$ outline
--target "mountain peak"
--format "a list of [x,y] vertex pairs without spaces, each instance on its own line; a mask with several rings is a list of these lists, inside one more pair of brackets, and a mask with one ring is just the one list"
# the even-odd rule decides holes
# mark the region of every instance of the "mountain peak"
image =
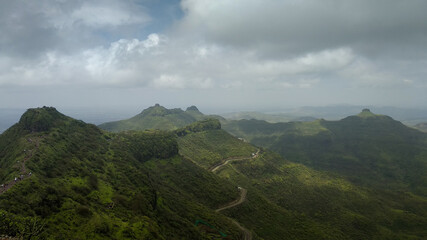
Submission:
[[146,109],[141,112],[140,116],[163,116],[171,114],[175,114],[178,113],[183,112],[183,110],[178,108],[174,109],[168,109],[164,107],[159,104],[155,104],[155,105]]
[[362,118],[377,117],[380,115],[377,115],[371,112],[370,109],[365,108],[365,109],[362,110],[362,112],[360,112],[357,116]]
[[196,106],[193,105],[189,107],[185,110],[187,111],[191,111],[200,112]]
[[57,111],[56,108],[43,106],[42,108],[32,108],[27,110],[21,117],[18,123],[26,130],[38,132],[45,131],[49,130],[52,127],[56,125],[58,121],[63,120],[67,117],[66,116]]

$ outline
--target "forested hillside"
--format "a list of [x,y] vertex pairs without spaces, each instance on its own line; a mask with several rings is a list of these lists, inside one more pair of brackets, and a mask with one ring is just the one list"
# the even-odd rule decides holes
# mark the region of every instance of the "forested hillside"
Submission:
[[[0,182],[6,185],[0,194],[0,235],[23,237],[29,239],[209,239],[213,236],[221,237],[219,231],[233,239],[238,238],[242,233],[229,219],[215,212],[216,208],[236,199],[239,194],[235,186],[178,155],[178,146],[174,134],[160,131],[130,132],[115,134],[103,132],[95,126],[66,117],[52,108],[30,109],[22,116],[20,121],[0,136]],[[195,226],[196,220],[202,220],[217,228],[213,230],[207,227]]]
[[[338,123],[320,120],[310,123],[268,124],[262,121],[250,121],[234,122],[241,133],[252,131],[239,140],[223,130],[218,119],[205,119],[172,131],[148,130],[111,133],[61,114],[53,108],[44,107],[28,110],[15,125],[0,135],[0,181],[5,184],[0,190],[0,234],[28,239],[323,239],[425,239],[427,235],[427,199],[423,194],[423,175],[420,170],[397,185],[399,178],[390,186],[378,188],[384,184],[380,178],[376,183],[359,182],[345,171],[325,171],[326,167],[313,166],[317,171],[293,160],[316,153],[321,157],[323,148],[333,155],[338,153],[355,154],[367,145],[395,153],[386,146],[392,143],[402,147],[417,146],[417,150],[423,150],[421,140],[426,136],[414,130],[408,132],[406,127],[386,116],[377,116],[367,112],[343,120]],[[293,140],[286,142],[286,149],[294,152],[287,159],[269,150],[247,143],[245,139],[255,141],[257,134],[265,134],[257,140],[271,138],[270,148],[280,139],[291,136]],[[374,175],[360,171],[366,182]],[[365,128],[375,133],[367,135]],[[312,143],[305,139],[322,141]],[[310,150],[303,149],[310,145]],[[416,180],[422,181],[408,184]]]
[[[301,164],[293,163],[270,151],[257,148],[233,137],[221,129],[211,129],[205,131],[186,134],[178,139],[180,153],[187,157],[199,165],[214,172],[223,178],[247,190],[247,199],[241,205],[225,210],[225,214],[234,218],[261,238],[268,239],[297,239],[421,239],[427,237],[426,224],[427,226],[427,199],[410,193],[379,190],[358,186],[337,175],[311,169]],[[222,164],[217,164],[218,154],[222,159]]]
[[324,170],[339,174],[359,185],[391,190],[408,191],[427,197],[427,138],[426,134],[408,127],[388,116],[376,115],[366,109],[359,114],[336,121],[329,121],[321,120],[305,123],[299,122],[271,124],[263,121],[250,120],[234,121],[224,127],[235,136],[243,137],[254,144],[265,147],[279,153],[288,160],[300,163],[318,170]]

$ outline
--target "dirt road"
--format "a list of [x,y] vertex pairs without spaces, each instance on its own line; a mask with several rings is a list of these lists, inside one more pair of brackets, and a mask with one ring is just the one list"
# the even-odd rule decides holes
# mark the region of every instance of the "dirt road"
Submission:
[[[237,206],[241,204],[246,200],[247,190],[243,188],[240,188],[240,195],[239,199],[234,200],[236,201],[231,202],[225,206],[222,207],[215,210],[217,212],[219,212],[223,210]],[[244,240],[250,240],[252,239],[252,235],[250,231],[242,226],[235,220],[230,218],[231,221],[243,232],[244,236]]]
[[[240,191],[240,197],[232,202],[222,207],[215,210],[217,212],[223,211],[223,210],[238,206],[239,205],[243,203],[246,199],[247,194],[247,190],[239,187]],[[260,151],[258,148],[258,151],[250,157],[244,157],[230,158],[225,160],[220,164],[216,166],[211,169],[211,172],[215,173],[217,170],[231,162],[236,161],[249,160],[258,157]],[[252,240],[252,236],[251,231],[250,231],[242,226],[235,220],[230,218],[231,220],[243,233],[244,240]]]
[[213,167],[211,170],[212,172],[216,172],[217,170],[231,162],[237,161],[248,160],[253,159],[258,157],[260,150],[259,148],[257,151],[257,152],[250,157],[236,157],[225,159],[222,163],[218,165]]
[[217,212],[230,208],[234,207],[242,203],[246,200],[247,190],[242,188],[241,187],[240,193],[241,191],[240,198],[230,203],[225,206],[215,210]]

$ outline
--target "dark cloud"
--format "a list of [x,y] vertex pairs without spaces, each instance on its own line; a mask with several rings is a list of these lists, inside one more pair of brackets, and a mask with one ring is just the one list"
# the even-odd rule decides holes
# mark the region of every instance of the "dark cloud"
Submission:
[[31,2],[27,3],[22,1],[2,1],[0,11],[0,27],[1,31],[0,38],[0,47],[2,55],[14,56],[26,58],[33,57],[50,49],[54,49],[59,41],[59,37],[55,29],[47,24],[48,18],[40,12],[31,7],[32,3]]
[[418,51],[418,49],[427,47],[427,2],[420,0],[409,1],[389,0],[372,1],[368,0],[283,1],[268,0],[264,1],[204,1],[184,0],[182,4],[187,13],[186,19],[183,21],[182,30],[188,29],[203,32],[206,37],[213,41],[239,48],[252,48],[261,55],[286,56],[318,51],[340,47],[350,47],[366,56],[375,55],[389,55],[394,54],[400,57],[403,51],[404,57],[409,58],[425,57],[425,52]]
[[[259,107],[270,105],[278,106],[285,101],[289,105],[329,104],[330,103],[423,105],[427,100],[427,82],[425,77],[427,73],[427,2],[419,0],[404,1],[388,0],[369,1],[365,0],[285,0],[182,0],[178,10],[177,0],[164,1],[146,0],[66,0],[11,1],[0,0],[0,97],[4,106],[15,102],[21,106],[32,104],[55,105],[59,103],[71,105],[98,104],[125,104],[129,101],[150,101],[149,92],[155,92],[155,102],[173,103],[182,98],[187,106],[203,102],[208,105],[232,103],[240,108],[246,104]],[[108,95],[101,91],[94,95],[95,89],[108,89]],[[107,100],[103,99],[106,95],[115,97]]]

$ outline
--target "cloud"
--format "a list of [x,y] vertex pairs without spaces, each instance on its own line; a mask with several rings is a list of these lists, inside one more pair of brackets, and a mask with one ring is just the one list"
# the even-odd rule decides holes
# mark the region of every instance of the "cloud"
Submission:
[[97,28],[106,27],[116,27],[125,25],[136,24],[143,24],[147,23],[150,19],[147,15],[141,14],[140,7],[134,4],[131,5],[123,4],[123,2],[117,1],[112,1],[110,0],[106,2],[104,1],[99,1],[85,2],[77,9],[71,13],[71,24],[81,22],[85,25],[91,27]]
[[[424,11],[427,7],[427,1],[417,0],[404,2],[396,0],[383,0],[377,1],[361,0],[357,1],[347,0],[327,0],[323,1],[309,0],[298,1],[252,0],[237,0],[233,1],[221,0],[214,1],[206,0],[183,0],[181,5],[186,14],[180,26],[180,30],[184,35],[195,31],[207,39],[214,42],[239,48],[251,48],[261,56],[278,58],[340,47],[347,47],[363,54],[371,56],[384,55],[392,55],[409,58],[426,57],[427,53],[420,53],[417,49],[427,46],[427,16]],[[402,46],[406,52],[402,56]]]
[[0,27],[1,31],[0,40],[0,54],[7,55],[13,57],[25,59],[29,61],[34,60],[38,61],[38,57],[50,51],[61,51],[71,53],[76,51],[93,47],[99,45],[108,45],[112,39],[118,38],[131,32],[139,31],[150,22],[151,19],[144,8],[133,1],[107,0],[103,1],[97,0],[90,0],[86,1],[80,0],[71,1],[49,0],[41,0],[39,1],[3,1],[0,10]]
[[[377,69],[374,64],[363,58],[356,56],[350,48],[339,48],[310,53],[287,59],[263,59],[249,51],[235,50],[219,46],[200,43],[189,44],[185,41],[174,41],[163,35],[151,34],[145,39],[121,39],[112,43],[107,47],[97,47],[89,49],[70,55],[65,55],[60,52],[51,51],[46,53],[37,64],[19,64],[13,67],[5,60],[0,62],[0,68],[4,74],[0,74],[0,85],[44,85],[48,84],[59,85],[78,85],[120,87],[140,86],[145,87],[181,89],[232,89],[236,90],[253,89],[265,90],[272,89],[312,88],[320,84],[327,84],[338,80],[351,83],[349,85],[381,87],[391,83],[395,85],[398,79],[395,75]],[[399,83],[404,83],[402,78]],[[12,67],[12,71],[6,70]]]
[[342,96],[364,89],[379,90],[427,89],[426,79],[427,17],[423,10],[427,7],[426,1],[417,0],[403,3],[396,0],[381,0],[373,2],[366,0],[285,1],[267,0],[236,0],[232,1],[182,0],[183,17],[161,31],[150,27],[162,25],[153,22],[162,17],[149,15],[144,1],[96,0],[83,1],[41,0],[36,2],[10,1],[3,3],[0,13],[0,87],[12,89],[50,86],[55,87],[127,89],[139,88],[172,91],[185,91],[190,94],[208,90],[214,93],[226,92],[233,96],[232,92],[243,92],[247,101],[254,101],[254,94],[266,99],[282,96],[302,97],[306,93],[316,104],[320,96],[333,99],[333,93],[338,93]]

